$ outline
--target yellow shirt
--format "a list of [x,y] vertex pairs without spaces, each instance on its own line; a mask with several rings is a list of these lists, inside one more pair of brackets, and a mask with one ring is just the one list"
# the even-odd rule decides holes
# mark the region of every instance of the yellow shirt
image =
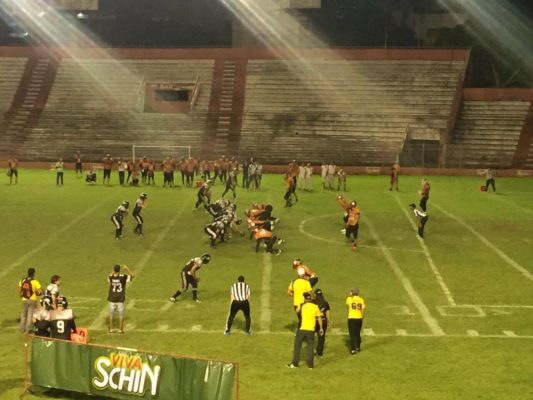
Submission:
[[307,292],[311,292],[312,290],[311,283],[307,280],[302,278],[298,278],[289,284],[288,290],[293,292],[293,302],[294,306],[299,306],[304,302],[304,298],[303,294]]
[[345,304],[347,305],[348,309],[348,319],[362,319],[364,315],[365,308],[366,308],[364,299],[356,295],[352,295],[347,297]]
[[302,321],[300,326],[300,330],[314,331],[317,319],[321,317],[321,313],[319,308],[316,304],[308,302],[302,305],[300,309],[301,311],[301,317]]
[[[35,279],[32,279],[31,282],[32,288],[32,292],[33,292],[30,298],[28,299],[22,297],[22,301],[30,300],[35,301],[38,299],[37,293],[36,292],[41,290],[42,287],[41,286],[40,282]],[[18,285],[19,291],[20,293],[20,289],[22,285],[23,280],[21,280]]]

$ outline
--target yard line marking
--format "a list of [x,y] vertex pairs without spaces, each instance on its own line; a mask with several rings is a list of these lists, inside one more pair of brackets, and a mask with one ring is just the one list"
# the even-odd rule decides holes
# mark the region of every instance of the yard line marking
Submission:
[[[466,338],[495,339],[524,339],[533,340],[533,335],[518,335],[512,331],[502,331],[508,334],[486,334],[470,335],[468,330],[466,334],[456,334],[436,335],[429,333],[409,333],[401,337],[414,338],[427,338],[431,339],[446,338]],[[126,332],[126,334],[131,333],[139,333],[143,334],[150,333],[179,334],[190,334],[194,329],[179,328],[164,330],[140,328],[133,331]],[[362,335],[366,337],[371,336],[375,338],[386,338],[390,337],[394,338],[399,336],[397,332],[391,333],[374,333],[372,329],[363,329]],[[262,335],[294,336],[294,331],[286,331],[257,332],[257,334]],[[221,335],[222,330],[205,330],[201,329],[193,332],[195,333]],[[348,335],[348,331],[344,331],[340,330],[333,330],[327,334],[333,336],[343,336]],[[237,330],[231,335],[244,335],[246,332]],[[99,332],[108,331],[102,327],[93,329],[93,331]],[[16,327],[4,328],[14,330],[19,329]]]
[[483,243],[488,247],[494,251],[498,256],[510,266],[520,272],[523,276],[532,281],[533,281],[533,275],[525,268],[512,259],[505,253],[500,249],[491,243],[488,239],[459,217],[447,211],[440,206],[436,204],[433,205],[446,215],[454,220],[471,232],[475,236]]
[[407,331],[403,329],[396,329],[396,332],[398,336],[407,336]]
[[506,201],[506,200],[496,195],[497,196],[491,196],[487,196],[493,199],[495,199],[506,204],[507,205],[514,207],[523,211],[530,214],[533,214],[533,210],[520,206],[510,201]]
[[163,306],[160,309],[160,311],[166,311],[170,309],[170,308],[173,304],[172,302],[168,301],[166,302],[165,302]]
[[169,325],[167,324],[160,324],[157,329],[160,331],[168,331],[169,327]]
[[118,196],[118,192],[112,196],[108,197],[100,202],[94,206],[88,209],[70,222],[58,230],[54,230],[54,232],[42,243],[26,253],[22,256],[16,261],[0,271],[0,280],[4,277],[14,269],[22,264],[35,254],[40,251],[46,247],[51,243],[60,235],[72,227],[78,224],[82,219],[86,217],[97,209],[104,204]]
[[128,303],[128,305],[126,307],[127,310],[129,310],[133,309],[134,306],[136,301],[135,299],[131,299]]
[[202,325],[194,325],[191,327],[191,331],[198,332],[202,331]]
[[467,306],[474,306],[490,308],[516,308],[533,309],[533,305],[485,305],[481,304],[479,305],[464,305]]
[[132,323],[126,323],[125,325],[125,329],[129,331],[134,330],[136,328],[136,324]]
[[368,227],[371,234],[381,248],[382,253],[396,276],[400,281],[415,306],[418,310],[422,318],[429,328],[433,335],[438,336],[446,335],[435,318],[431,314],[429,310],[413,287],[410,281],[403,272],[390,252],[385,246],[367,215],[363,220]]
[[469,336],[474,337],[478,337],[480,336],[478,332],[475,330],[467,330],[468,337]]
[[[430,267],[449,304],[453,306],[456,305],[455,301],[440,272],[436,266],[432,258],[428,248],[425,243],[424,240],[417,235],[418,242],[421,246]],[[400,201],[398,197],[395,192],[394,198],[397,203],[404,213],[413,228],[416,233],[417,231],[417,226],[407,210]]]
[[264,332],[270,332],[272,312],[270,306],[271,284],[272,261],[270,253],[263,253],[263,272],[262,276],[261,299],[260,330]]
[[[334,216],[339,214],[326,214],[319,216],[311,217],[301,221],[299,225],[299,232],[309,237],[310,238],[328,243],[339,245],[345,245],[344,241],[337,241],[330,239],[321,237],[308,232],[304,228],[305,224],[310,221],[315,219]],[[399,248],[387,247],[387,249],[397,251],[405,251],[410,252],[421,253],[424,251],[419,250]],[[375,246],[362,244],[358,244],[358,248],[369,248],[381,250],[380,246]]]
[[[149,248],[143,255],[139,262],[138,262],[134,268],[134,270],[136,277],[140,274],[154,253],[157,248],[164,239],[170,230],[176,223],[184,210],[187,203],[183,203],[183,204],[179,211],[175,216],[159,234]],[[100,326],[102,322],[108,313],[108,306],[102,308],[102,309],[98,315],[89,326],[89,329],[95,329]],[[135,282],[134,280],[129,283],[129,288]]]

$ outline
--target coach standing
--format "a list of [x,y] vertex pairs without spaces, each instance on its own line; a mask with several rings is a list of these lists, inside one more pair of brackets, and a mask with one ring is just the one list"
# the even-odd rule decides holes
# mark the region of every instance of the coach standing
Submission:
[[245,279],[242,275],[238,277],[236,284],[235,282],[231,287],[231,300],[230,311],[227,320],[224,334],[227,336],[230,335],[230,332],[233,321],[238,311],[242,311],[245,317],[246,324],[245,333],[248,337],[251,333],[251,327],[250,306],[249,302],[250,296],[250,287],[245,283]]
[[361,341],[361,331],[366,307],[364,299],[359,296],[359,289],[355,288],[352,288],[348,297],[347,298],[345,303],[348,308],[348,325],[350,350],[350,354],[354,355],[360,351]]
[[22,302],[22,309],[20,323],[20,331],[23,333],[33,333],[33,324],[32,317],[36,307],[38,298],[42,293],[42,288],[40,282],[35,279],[35,268],[29,268],[27,272],[27,276],[19,282],[18,286],[19,292]]

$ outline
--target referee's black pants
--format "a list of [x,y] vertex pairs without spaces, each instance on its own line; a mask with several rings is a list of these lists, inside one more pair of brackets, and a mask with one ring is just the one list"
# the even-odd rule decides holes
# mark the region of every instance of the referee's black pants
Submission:
[[233,321],[238,311],[242,311],[245,317],[246,329],[245,327],[246,332],[250,333],[251,326],[250,305],[248,300],[241,301],[233,300],[230,306],[230,309],[226,325],[226,332],[230,332]]
[[355,350],[359,351],[361,344],[361,332],[363,321],[362,319],[357,319],[350,318],[348,321],[348,328],[350,339],[349,337],[350,348],[350,352]]
[[315,331],[318,335],[317,339],[316,354],[320,356],[322,356],[324,351],[327,327],[327,321],[322,319],[322,323],[323,335],[320,335],[319,332],[320,327],[319,327],[318,323],[316,324]]

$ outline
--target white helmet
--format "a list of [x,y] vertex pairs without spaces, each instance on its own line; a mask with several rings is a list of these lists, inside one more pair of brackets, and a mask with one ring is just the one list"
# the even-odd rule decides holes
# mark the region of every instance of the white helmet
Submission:
[[299,267],[297,270],[298,277],[299,276],[304,276],[305,274],[305,269],[303,267]]

